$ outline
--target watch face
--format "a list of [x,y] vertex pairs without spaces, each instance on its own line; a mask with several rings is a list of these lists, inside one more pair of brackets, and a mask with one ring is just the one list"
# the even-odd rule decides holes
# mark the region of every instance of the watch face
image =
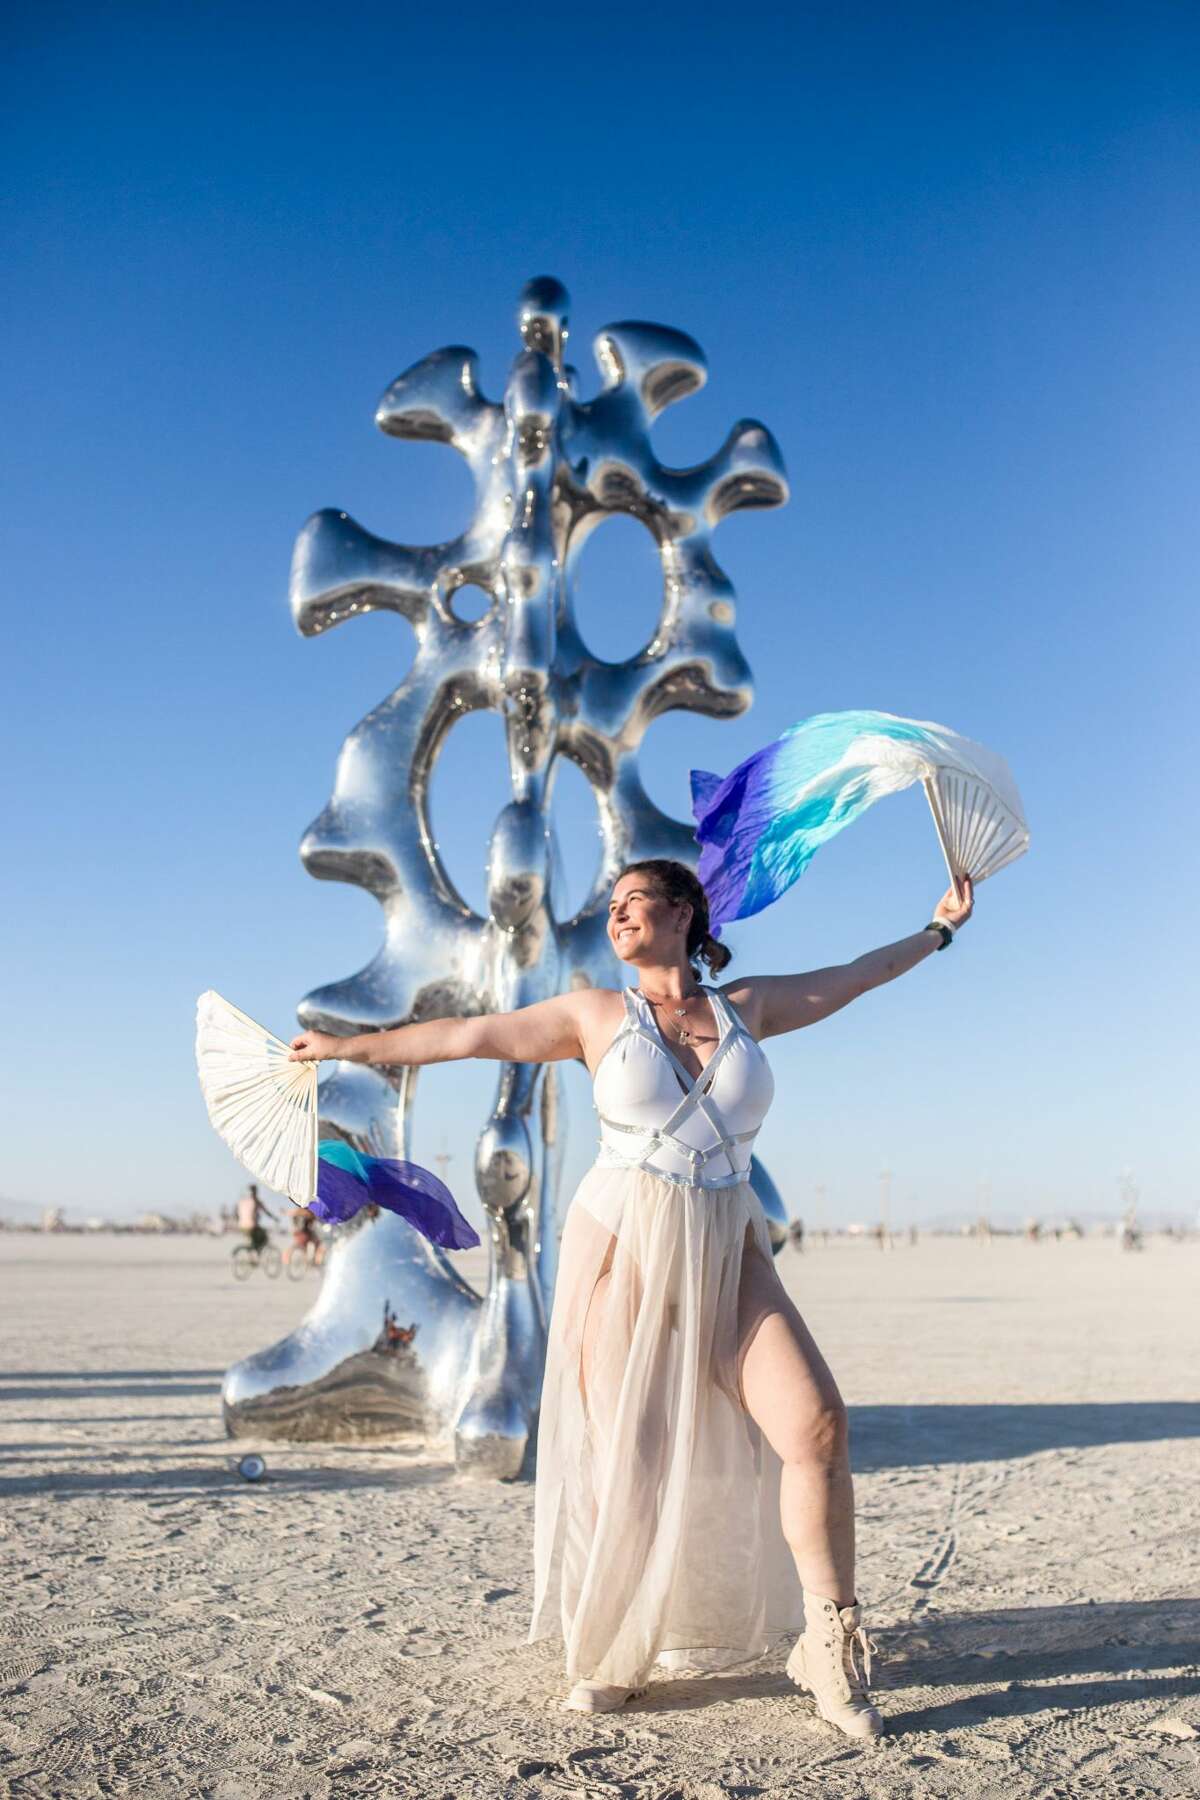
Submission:
[[258,1454],[248,1454],[239,1460],[237,1464],[237,1472],[247,1481],[256,1482],[262,1479],[266,1472],[266,1464],[264,1458]]

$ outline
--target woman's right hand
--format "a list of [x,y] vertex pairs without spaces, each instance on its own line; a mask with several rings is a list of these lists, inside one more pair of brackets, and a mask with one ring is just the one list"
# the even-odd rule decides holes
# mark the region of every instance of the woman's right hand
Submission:
[[315,1032],[305,1032],[294,1037],[291,1041],[288,1060],[302,1062],[339,1058],[344,1040],[330,1034]]

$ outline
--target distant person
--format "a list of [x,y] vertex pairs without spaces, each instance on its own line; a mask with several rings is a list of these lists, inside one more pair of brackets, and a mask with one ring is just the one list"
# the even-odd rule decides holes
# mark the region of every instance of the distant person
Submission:
[[268,1243],[268,1232],[260,1222],[262,1215],[275,1221],[275,1216],[260,1198],[256,1183],[251,1183],[244,1194],[239,1198],[237,1209],[238,1226],[252,1249],[259,1253]]
[[1119,1247],[1126,1251],[1135,1251],[1142,1249],[1142,1233],[1137,1223],[1135,1209],[1131,1206],[1122,1217],[1117,1234]]
[[788,1233],[790,1242],[797,1252],[802,1253],[804,1248],[805,1228],[802,1218],[796,1218],[791,1222]]
[[289,1221],[292,1237],[288,1258],[298,1255],[312,1261],[315,1266],[319,1266],[322,1260],[324,1247],[317,1231],[316,1215],[308,1207],[297,1207],[293,1212]]

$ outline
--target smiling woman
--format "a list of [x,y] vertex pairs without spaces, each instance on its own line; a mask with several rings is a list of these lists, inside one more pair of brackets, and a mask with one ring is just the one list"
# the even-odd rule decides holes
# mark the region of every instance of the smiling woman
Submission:
[[609,934],[619,954],[625,955],[652,932],[654,910],[664,904],[691,908],[686,938],[687,958],[704,962],[716,974],[731,961],[731,952],[716,940],[710,931],[708,901],[704,888],[692,871],[682,864],[669,859],[651,859],[626,866],[617,881],[609,907]]
[[710,935],[706,891],[684,865],[654,858],[627,866],[611,890],[607,930],[615,954],[638,974],[637,986],[574,991],[506,1015],[436,1020],[344,1040],[306,1032],[293,1041],[291,1056],[419,1065],[472,1057],[531,1063],[580,1058],[590,1071],[601,1130],[599,1156],[577,1190],[564,1223],[539,1422],[531,1639],[562,1632],[573,1710],[610,1711],[641,1690],[653,1665],[711,1671],[761,1656],[777,1633],[805,1626],[787,1662],[792,1680],[813,1692],[821,1715],[852,1737],[877,1736],[883,1724],[869,1694],[871,1650],[855,1593],[853,1503],[844,1408],[830,1371],[774,1269],[766,1220],[748,1179],[753,1145],[775,1089],[760,1039],[812,1024],[930,957],[971,914],[971,891],[943,896],[930,927],[845,965],[798,975],[734,979],[719,990],[701,983],[699,963],[720,971],[730,953]]

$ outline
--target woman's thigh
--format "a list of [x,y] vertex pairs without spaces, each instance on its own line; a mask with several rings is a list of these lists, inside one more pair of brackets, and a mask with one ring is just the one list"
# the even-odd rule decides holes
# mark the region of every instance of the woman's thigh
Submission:
[[603,1435],[607,1434],[620,1392],[630,1345],[642,1299],[643,1282],[637,1262],[615,1234],[580,1207],[572,1207],[569,1219],[571,1241],[564,1235],[555,1310],[557,1326],[577,1360],[577,1382],[584,1408]]
[[743,1405],[783,1461],[792,1462],[811,1456],[814,1446],[839,1428],[845,1411],[834,1378],[796,1306],[788,1296],[775,1270],[757,1247],[748,1241],[743,1254],[739,1291],[738,1354],[739,1384]]

